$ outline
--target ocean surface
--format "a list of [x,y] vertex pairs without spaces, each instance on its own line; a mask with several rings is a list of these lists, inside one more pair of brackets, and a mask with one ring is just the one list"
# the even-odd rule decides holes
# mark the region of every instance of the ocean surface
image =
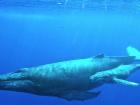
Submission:
[[[66,60],[81,58],[91,57],[103,53],[108,56],[123,56],[127,55],[126,50],[127,46],[132,46],[140,50],[140,0],[64,0],[20,0],[22,1],[14,0],[0,0],[0,74],[11,72],[24,67],[30,67],[50,63]],[[5,91],[0,91],[0,105],[140,105],[140,87],[131,87],[123,86],[115,84],[107,84],[97,89],[101,91],[101,95],[96,98],[85,101],[67,101],[59,98],[46,96],[38,96],[26,93],[15,92]],[[140,82],[140,70],[129,77],[131,81]]]

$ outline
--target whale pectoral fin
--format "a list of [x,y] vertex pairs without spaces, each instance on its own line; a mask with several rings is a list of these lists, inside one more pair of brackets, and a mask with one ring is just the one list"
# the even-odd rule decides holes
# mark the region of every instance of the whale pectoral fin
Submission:
[[69,101],[76,100],[83,101],[88,99],[95,98],[101,93],[99,92],[81,92],[73,91],[75,92],[70,92],[61,96],[60,97],[65,99]]
[[122,85],[133,86],[139,86],[139,83],[137,83],[125,80],[116,78],[114,76],[113,81],[114,82]]

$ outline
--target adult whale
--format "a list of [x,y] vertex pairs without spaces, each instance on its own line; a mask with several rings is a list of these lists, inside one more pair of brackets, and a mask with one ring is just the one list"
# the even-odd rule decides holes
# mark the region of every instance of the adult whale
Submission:
[[[138,84],[133,82],[125,81],[126,77],[134,71],[138,69],[139,69],[140,65],[138,64],[132,65],[128,65],[136,61],[134,54],[132,54],[132,50],[138,51],[132,47],[128,47],[127,51],[133,56],[116,57],[112,57],[104,56],[103,54],[97,55],[99,56],[91,57],[86,59],[82,59],[66,61],[55,63],[43,65],[36,67],[26,68],[22,68],[16,71],[16,72],[0,75],[0,90],[9,90],[14,91],[31,93],[39,95],[52,96],[54,96],[69,100],[84,100],[96,97],[101,93],[99,92],[88,92],[88,90],[98,87],[104,84],[105,83],[117,83],[126,84],[132,86],[137,86]],[[123,71],[130,71],[132,72],[125,72]],[[136,58],[138,58],[137,56],[136,54]],[[113,72],[116,71],[116,73]]]

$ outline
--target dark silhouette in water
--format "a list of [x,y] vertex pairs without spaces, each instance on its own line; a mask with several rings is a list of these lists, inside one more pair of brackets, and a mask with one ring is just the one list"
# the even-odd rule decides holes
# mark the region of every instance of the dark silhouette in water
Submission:
[[96,97],[101,93],[99,92],[88,92],[88,90],[98,87],[104,84],[105,83],[119,83],[124,85],[137,86],[140,84],[132,82],[126,80],[129,75],[140,68],[140,64],[131,64],[136,61],[138,57],[136,54],[132,54],[132,50],[136,50],[136,49],[129,47],[127,52],[133,56],[115,57],[109,57],[105,56],[102,54],[91,58],[74,60],[67,61],[55,63],[43,65],[36,67],[26,68],[22,68],[18,70],[15,72],[2,75],[0,75],[0,89],[3,90],[8,90],[22,92],[32,93],[38,95],[50,96],[54,96],[66,99],[67,100],[84,100]]

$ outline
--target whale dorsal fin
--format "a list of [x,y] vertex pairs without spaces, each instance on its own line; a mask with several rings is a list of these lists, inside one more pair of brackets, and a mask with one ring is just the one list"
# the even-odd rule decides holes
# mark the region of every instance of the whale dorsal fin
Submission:
[[99,54],[94,57],[95,58],[104,58],[104,54]]
[[139,86],[139,83],[137,83],[125,80],[116,78],[115,76],[113,79],[114,82],[122,85],[133,86]]

